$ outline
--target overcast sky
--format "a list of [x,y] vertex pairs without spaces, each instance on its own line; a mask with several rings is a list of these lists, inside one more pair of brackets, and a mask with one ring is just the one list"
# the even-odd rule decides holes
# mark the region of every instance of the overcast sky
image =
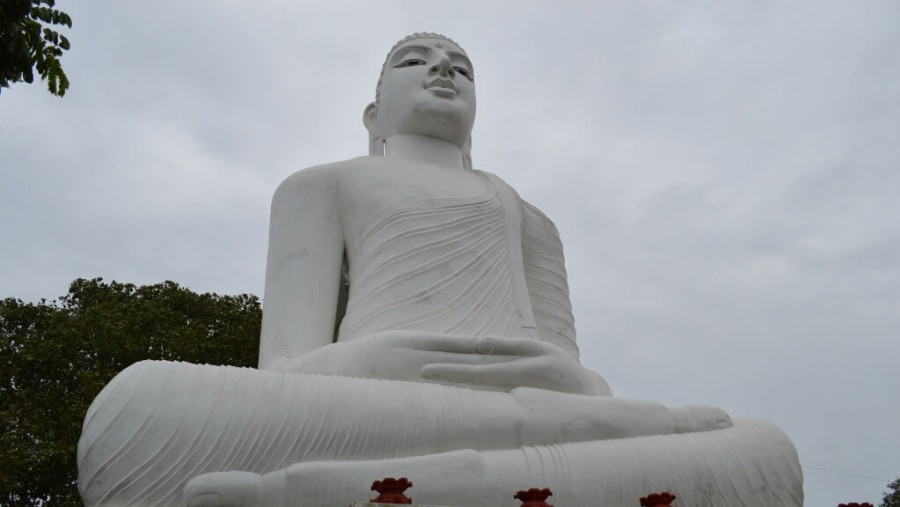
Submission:
[[148,285],[170,279],[199,292],[263,294],[269,201],[277,184],[297,169],[366,154],[362,110],[371,100],[384,55],[396,40],[414,31],[438,31],[457,40],[475,62],[479,109],[473,141],[474,166],[498,174],[554,220],[563,235],[583,363],[604,375],[618,395],[672,404],[704,404],[773,421],[794,439],[804,468],[807,505],[827,507],[850,501],[878,502],[887,482],[900,475],[900,170],[900,2],[815,0],[557,2],[332,2],[313,7],[302,2],[183,0],[62,2],[57,5],[73,17],[72,48],[62,60],[73,86],[62,100],[49,95],[42,84],[15,86],[0,96],[0,297],[56,299],[79,276]]

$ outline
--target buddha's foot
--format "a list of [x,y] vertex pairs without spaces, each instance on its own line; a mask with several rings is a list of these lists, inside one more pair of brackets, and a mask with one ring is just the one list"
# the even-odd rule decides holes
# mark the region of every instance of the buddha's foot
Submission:
[[254,473],[235,471],[202,474],[190,480],[185,487],[183,495],[183,504],[189,507],[241,507],[257,505],[261,505],[264,496],[262,476]]
[[668,408],[675,420],[675,433],[687,433],[709,431],[729,428],[734,425],[730,417],[724,410],[714,407],[689,405],[689,406]]
[[482,454],[470,449],[422,456],[376,460],[301,462],[263,475],[233,471],[207,473],[190,480],[183,490],[183,505],[190,507],[234,507],[285,506],[318,507],[347,505],[370,498],[372,481],[388,477],[411,477],[417,485],[415,495],[427,498],[429,504],[446,505],[479,505],[483,492],[478,486],[485,476]]
[[526,412],[522,417],[521,445],[540,445],[593,440],[610,440],[614,439],[711,431],[732,427],[732,422],[727,413],[720,409],[702,406],[667,407],[658,403],[614,397],[591,397],[558,393],[528,388],[519,388],[510,393]]

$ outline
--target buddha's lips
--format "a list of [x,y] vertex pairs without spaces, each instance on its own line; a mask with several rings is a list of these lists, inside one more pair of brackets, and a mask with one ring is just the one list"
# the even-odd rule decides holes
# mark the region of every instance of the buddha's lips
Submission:
[[459,92],[458,91],[455,85],[452,81],[446,79],[438,78],[426,84],[425,89],[437,88],[441,88],[451,90],[455,93]]

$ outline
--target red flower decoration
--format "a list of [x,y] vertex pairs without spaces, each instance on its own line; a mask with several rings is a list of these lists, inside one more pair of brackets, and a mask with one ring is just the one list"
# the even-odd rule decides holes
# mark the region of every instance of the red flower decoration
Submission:
[[673,507],[670,505],[676,498],[676,496],[668,492],[661,493],[656,493],[640,498],[640,503],[641,507]]
[[413,485],[407,478],[403,477],[399,479],[391,478],[386,478],[380,481],[372,482],[371,490],[379,492],[378,496],[370,500],[373,503],[396,504],[412,504],[412,499],[404,495],[404,491]]
[[546,488],[542,489],[532,488],[531,489],[518,491],[513,497],[522,501],[521,507],[554,507],[551,505],[546,503],[545,500],[553,494],[550,489]]

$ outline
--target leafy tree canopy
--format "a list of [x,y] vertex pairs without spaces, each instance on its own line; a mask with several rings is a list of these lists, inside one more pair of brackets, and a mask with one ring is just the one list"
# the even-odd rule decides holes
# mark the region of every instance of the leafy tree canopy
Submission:
[[884,492],[884,496],[880,507],[900,507],[900,476],[888,485],[889,491]]
[[144,358],[239,366],[256,366],[261,315],[259,299],[252,295],[229,296],[195,293],[172,282],[143,286],[98,280],[77,279],[71,284],[68,294],[55,301],[32,303],[10,298],[0,301],[0,449],[4,449],[4,459],[0,460],[0,506],[82,506],[77,492],[76,447],[87,408],[105,384],[124,368]]
[[23,81],[29,83],[33,83],[35,70],[47,82],[50,93],[62,97],[69,86],[69,81],[61,66],[59,59],[65,50],[70,48],[69,40],[54,29],[61,25],[71,28],[72,20],[67,14],[53,8],[56,0],[1,0],[0,5],[0,91],[14,83]]

